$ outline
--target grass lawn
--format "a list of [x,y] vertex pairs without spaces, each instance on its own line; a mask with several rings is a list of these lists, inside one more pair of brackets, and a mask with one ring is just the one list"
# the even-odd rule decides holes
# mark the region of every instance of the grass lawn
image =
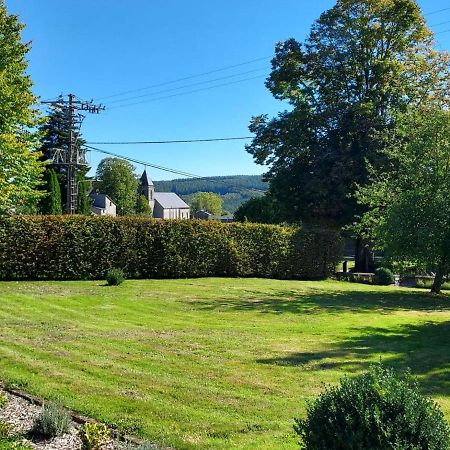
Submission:
[[292,430],[293,417],[304,414],[306,401],[320,393],[325,385],[336,382],[345,374],[354,375],[380,359],[397,367],[410,367],[420,381],[424,392],[436,398],[450,420],[450,298],[443,296],[435,299],[422,291],[388,287],[377,287],[340,282],[305,282],[252,279],[172,280],[129,281],[118,287],[105,287],[102,282],[0,282],[0,379],[15,383],[28,392],[47,398],[60,398],[68,407],[106,422],[133,427],[136,432],[154,442],[164,443],[180,449],[202,448],[223,449],[295,449],[297,439]]

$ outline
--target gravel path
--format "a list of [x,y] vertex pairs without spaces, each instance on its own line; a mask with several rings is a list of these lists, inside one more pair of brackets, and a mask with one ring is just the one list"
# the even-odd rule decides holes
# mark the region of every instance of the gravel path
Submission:
[[[6,396],[8,400],[6,405],[0,409],[0,419],[12,426],[13,433],[20,435],[25,435],[31,430],[34,420],[40,412],[41,407],[30,402],[18,396],[13,395],[0,388],[0,394]],[[28,440],[24,440],[30,447],[36,450],[81,450],[81,440],[77,437],[78,424],[73,423],[69,433],[52,439],[38,442],[32,442]],[[112,440],[102,448],[105,450],[123,450],[125,446]]]

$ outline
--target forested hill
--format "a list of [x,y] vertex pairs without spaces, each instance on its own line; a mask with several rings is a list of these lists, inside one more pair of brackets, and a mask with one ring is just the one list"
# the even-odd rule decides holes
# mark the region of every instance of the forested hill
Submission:
[[178,179],[166,181],[154,181],[156,192],[175,192],[188,203],[194,194],[198,192],[213,192],[221,196],[223,200],[223,209],[228,212],[233,213],[239,206],[250,198],[262,195],[264,191],[266,191],[268,187],[267,183],[263,182],[261,175],[237,175],[233,176],[218,176],[214,177]]

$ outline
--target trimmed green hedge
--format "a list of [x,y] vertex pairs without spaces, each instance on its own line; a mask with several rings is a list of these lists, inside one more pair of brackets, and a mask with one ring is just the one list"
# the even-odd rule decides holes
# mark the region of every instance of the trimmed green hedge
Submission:
[[330,232],[308,232],[292,227],[283,227],[271,225],[208,222],[204,221],[161,221],[137,217],[120,217],[116,218],[75,216],[16,216],[0,219],[0,279],[7,280],[40,279],[102,279],[110,268],[122,268],[128,278],[168,278],[218,276],[288,278],[299,279],[316,279],[325,278],[332,274],[341,257],[342,243],[337,234]]

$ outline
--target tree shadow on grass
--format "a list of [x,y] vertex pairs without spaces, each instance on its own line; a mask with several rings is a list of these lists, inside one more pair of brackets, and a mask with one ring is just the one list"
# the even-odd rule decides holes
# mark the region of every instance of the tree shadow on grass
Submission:
[[366,290],[338,291],[320,290],[298,291],[293,290],[273,291],[269,294],[256,291],[245,291],[245,298],[220,298],[200,300],[192,303],[197,309],[226,311],[226,310],[249,311],[276,314],[289,313],[310,314],[327,312],[331,313],[348,312],[387,312],[405,310],[438,312],[436,311],[450,311],[450,298],[442,296],[433,296],[429,294],[415,291],[409,291],[392,288],[391,290],[375,291]]
[[[419,376],[423,387],[427,393],[441,395],[450,395],[450,321],[442,322],[430,322],[399,326],[395,328],[372,327],[358,328],[354,330],[354,337],[339,340],[335,343],[329,344],[329,348],[318,352],[298,352],[284,356],[257,360],[258,363],[282,366],[295,366],[302,370],[340,370],[349,373],[356,373],[366,369],[381,356],[384,362],[398,368],[410,368],[413,374]],[[269,314],[296,314],[300,316],[315,314],[328,314],[337,316],[342,313],[367,313],[388,314],[398,311],[403,311],[423,313],[450,312],[450,298],[446,296],[433,296],[425,292],[393,288],[377,289],[359,289],[356,286],[354,290],[335,291],[322,289],[282,290],[266,292],[245,290],[244,297],[205,299],[194,302],[194,307],[203,310],[222,312],[233,311]]]
[[[318,352],[298,352],[284,356],[257,360],[258,363],[282,366],[294,366],[302,370],[314,371],[319,370],[339,370],[349,373],[356,373],[366,369],[380,357],[387,364],[404,369],[409,367],[414,375],[419,376],[424,391],[430,394],[450,396],[450,321],[444,322],[428,322],[420,324],[403,325],[393,328],[373,327],[357,328],[353,334],[356,336],[329,344],[329,348]],[[292,290],[264,292],[246,291],[245,298],[213,299],[202,300],[195,303],[195,308],[220,312],[237,311],[279,315],[280,314],[296,314],[300,315],[321,314],[338,315],[345,312],[388,314],[398,311],[403,311],[423,313],[450,312],[450,298],[445,296],[436,297],[424,292],[392,288],[378,290],[356,289],[347,291],[313,290]]]
[[419,325],[404,325],[394,329],[371,327],[358,330],[359,336],[341,341],[331,345],[329,350],[318,352],[299,352],[281,357],[262,359],[258,360],[259,363],[283,366],[296,366],[301,369],[312,370],[338,369],[349,373],[356,372],[366,369],[373,362],[374,356],[387,355],[381,360],[387,364],[401,369],[410,368],[413,374],[419,376],[422,387],[427,394],[450,396],[450,321],[440,323],[429,322]]

